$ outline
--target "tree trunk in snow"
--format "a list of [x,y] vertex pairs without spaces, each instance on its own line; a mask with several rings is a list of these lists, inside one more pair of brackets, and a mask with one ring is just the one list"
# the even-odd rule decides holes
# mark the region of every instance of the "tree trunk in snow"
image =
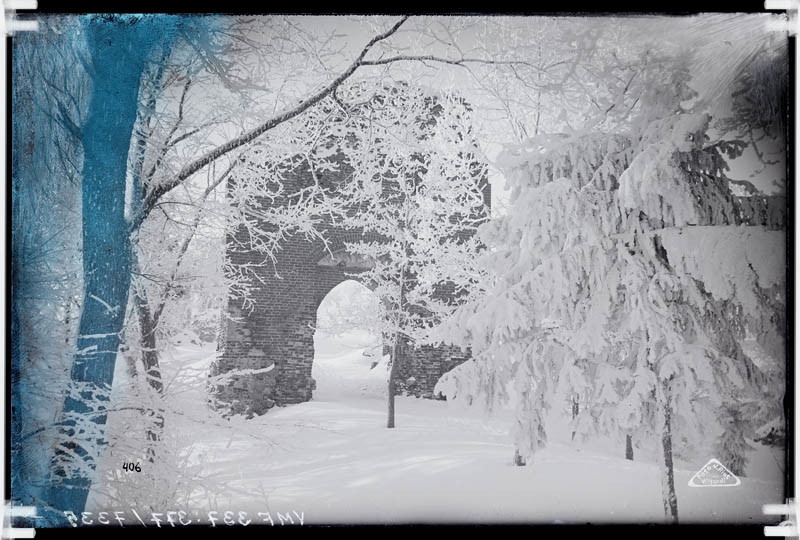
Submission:
[[398,344],[400,337],[396,333],[392,347],[390,359],[391,364],[388,382],[388,411],[387,428],[395,428],[395,398],[398,356]]
[[632,437],[629,433],[626,436],[626,443],[625,458],[628,460],[634,460],[634,455],[632,443]]
[[518,449],[515,449],[514,458],[513,462],[515,466],[523,466],[527,465],[525,460],[520,453]]
[[[390,359],[391,364],[388,383],[388,411],[387,428],[395,428],[395,403],[396,381],[398,371],[399,357],[399,343],[402,335],[398,328],[395,328]],[[406,269],[404,265],[400,272],[400,284],[398,312],[398,317],[402,317],[403,302],[405,290]]]
[[144,296],[143,292],[136,292],[134,295],[140,330],[140,345],[145,377],[148,384],[155,392],[155,411],[149,410],[155,417],[154,422],[155,427],[148,427],[146,435],[148,441],[147,454],[149,462],[155,462],[155,447],[161,439],[164,426],[164,410],[161,402],[163,395],[163,383],[160,369],[156,335],[157,323],[152,316],[147,299]]
[[662,437],[663,459],[664,459],[661,470],[662,482],[662,494],[666,518],[673,523],[678,523],[678,506],[674,480],[674,471],[672,449],[672,435],[671,431],[672,411],[670,380],[663,382],[664,398],[663,410],[664,418]]
[[151,314],[147,300],[144,296],[136,292],[135,299],[140,329],[140,341],[142,357],[142,362],[146,378],[150,387],[160,394],[163,393],[163,384],[160,370],[156,334],[156,323]]
[[[578,396],[577,394],[572,397],[572,416],[573,424],[579,413],[579,403]],[[576,432],[577,431],[573,430],[571,436],[572,441],[575,439]]]
[[[112,385],[116,358],[125,316],[131,279],[130,239],[125,214],[126,169],[133,128],[137,112],[140,80],[149,52],[168,33],[174,30],[175,19],[131,16],[105,17],[94,16],[85,20],[88,53],[92,64],[92,94],[82,135],[84,153],[82,187],[83,252],[84,291],[76,354],[71,372],[71,386],[64,403],[60,444],[56,447],[48,503],[56,510],[69,510],[78,515],[84,510],[100,450],[105,444],[106,409]],[[93,423],[91,430],[82,431],[80,424]]]

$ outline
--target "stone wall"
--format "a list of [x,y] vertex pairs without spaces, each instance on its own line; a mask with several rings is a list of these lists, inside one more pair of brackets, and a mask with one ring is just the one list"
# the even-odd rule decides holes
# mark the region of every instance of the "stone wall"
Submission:
[[424,398],[443,399],[443,397],[433,393],[436,384],[442,375],[469,359],[469,355],[458,347],[450,346],[422,346],[415,348],[407,343],[400,347],[399,356],[402,360],[398,366],[397,394],[406,394]]
[[[276,256],[276,262],[263,264],[263,255],[238,249],[235,240],[246,241],[243,236],[229,239],[227,255],[232,264],[261,264],[257,269],[259,277],[252,294],[254,308],[247,312],[237,300],[229,300],[229,319],[224,329],[221,355],[213,367],[210,380],[213,401],[218,408],[228,414],[261,415],[271,407],[307,401],[313,397],[314,383],[311,373],[314,354],[313,338],[318,307],[327,294],[339,283],[352,278],[346,274],[360,271],[343,263],[331,264],[331,256],[321,240],[310,240],[301,235],[296,235],[283,242]],[[455,347],[423,347],[416,349],[405,345],[400,355],[398,392],[433,398],[433,389],[440,376],[465,360],[467,356]],[[330,253],[343,250],[346,242],[365,239],[362,232],[329,226],[326,231]],[[314,181],[308,168],[300,168],[283,181],[285,193],[295,193]],[[319,183],[334,188],[347,172],[317,171]],[[486,203],[490,205],[490,187],[485,177],[482,181]],[[269,204],[285,204],[285,200],[277,199]]]

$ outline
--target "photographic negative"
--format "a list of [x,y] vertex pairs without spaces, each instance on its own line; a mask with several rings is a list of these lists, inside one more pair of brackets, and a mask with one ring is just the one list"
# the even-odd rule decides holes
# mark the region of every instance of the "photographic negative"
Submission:
[[233,527],[323,524],[473,523],[769,523],[761,505],[784,502],[787,474],[787,233],[789,45],[786,33],[772,30],[779,14],[704,14],[689,16],[356,16],[87,14],[39,16],[37,32],[20,32],[12,39],[11,356],[11,502],[37,508],[36,527],[186,526]]

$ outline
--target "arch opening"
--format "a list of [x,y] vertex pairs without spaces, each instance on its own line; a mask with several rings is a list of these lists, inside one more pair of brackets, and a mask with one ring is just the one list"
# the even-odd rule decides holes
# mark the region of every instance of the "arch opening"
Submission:
[[314,357],[312,367],[312,376],[315,382],[312,400],[318,401],[356,401],[366,399],[385,399],[387,392],[388,370],[388,356],[383,354],[383,345],[381,335],[381,315],[378,296],[368,288],[355,280],[345,280],[329,291],[318,307],[314,337]]

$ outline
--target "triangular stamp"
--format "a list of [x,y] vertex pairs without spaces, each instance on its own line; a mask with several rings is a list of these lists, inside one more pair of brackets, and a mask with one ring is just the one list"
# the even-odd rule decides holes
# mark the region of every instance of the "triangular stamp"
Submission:
[[691,478],[688,484],[691,487],[734,487],[741,484],[741,480],[725,467],[721,462],[714,458],[712,458]]

